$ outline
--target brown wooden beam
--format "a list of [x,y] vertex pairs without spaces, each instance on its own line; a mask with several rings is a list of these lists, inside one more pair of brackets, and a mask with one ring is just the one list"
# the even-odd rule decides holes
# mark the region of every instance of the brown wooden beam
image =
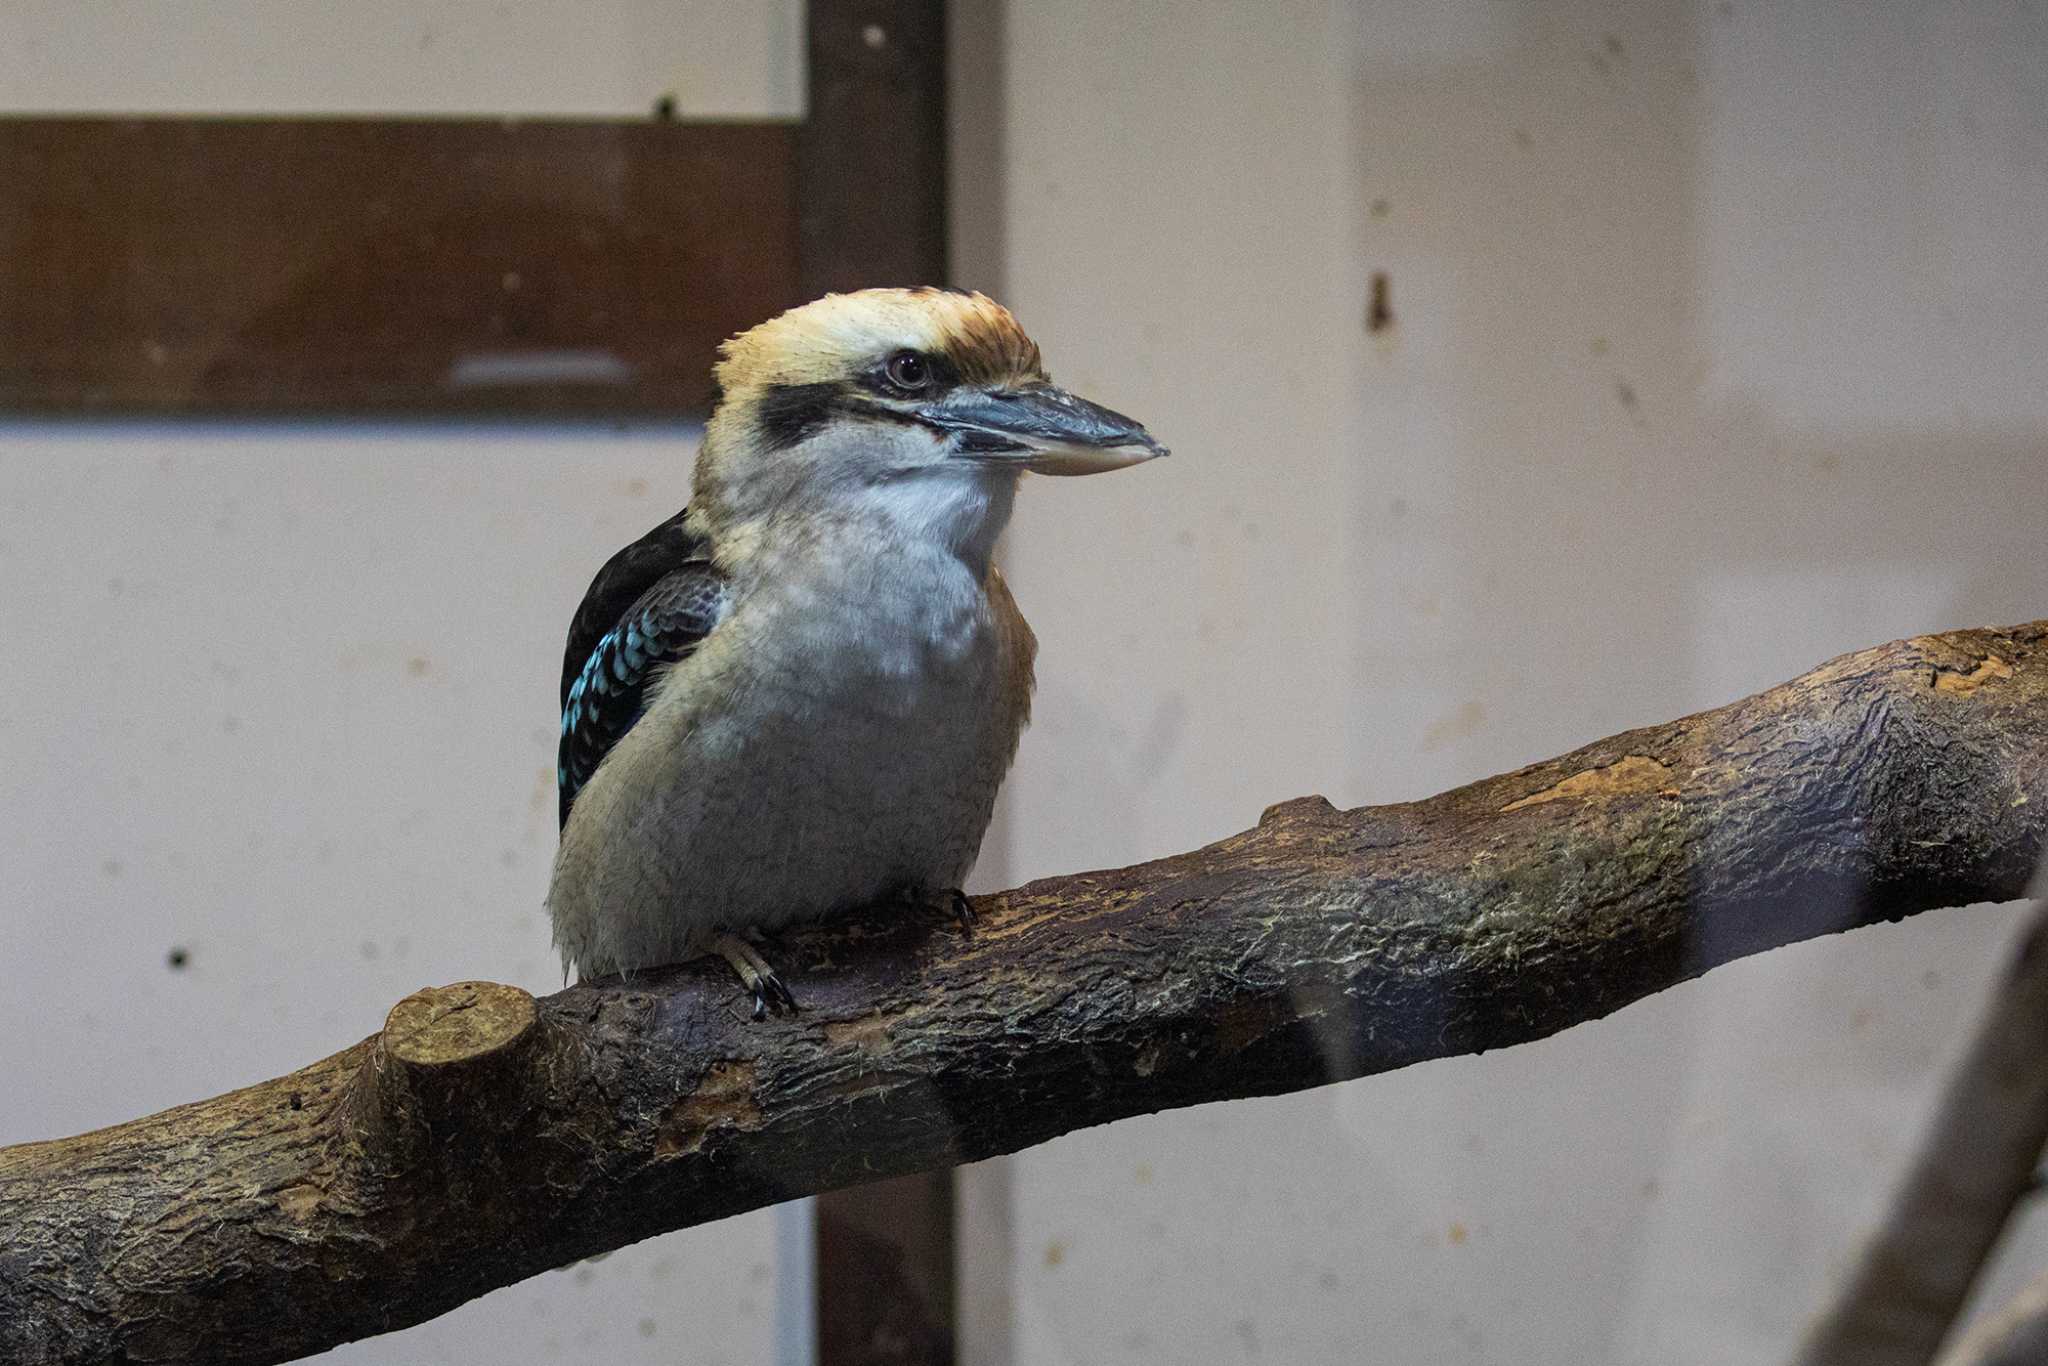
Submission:
[[939,0],[814,0],[808,7],[807,47],[809,108],[799,136],[799,195],[803,286],[806,297],[866,287],[941,284],[947,281],[945,7]]
[[797,129],[791,124],[488,120],[0,118],[0,410],[31,413],[703,414],[711,400],[710,366],[721,339],[803,299],[796,226]]
[[817,1290],[818,1360],[821,1366],[941,1366],[955,1359],[956,1324],[954,1187],[950,1168],[912,1174],[820,1194],[817,1200]]
[[[807,117],[798,139],[800,237],[804,291],[808,296],[880,285],[942,284],[948,282],[947,218],[946,6],[939,0],[812,0],[807,7]],[[953,1271],[956,1242],[951,1171],[911,1174],[870,1189],[825,1193],[816,1209],[819,1366],[948,1366],[954,1359],[956,1300]]]

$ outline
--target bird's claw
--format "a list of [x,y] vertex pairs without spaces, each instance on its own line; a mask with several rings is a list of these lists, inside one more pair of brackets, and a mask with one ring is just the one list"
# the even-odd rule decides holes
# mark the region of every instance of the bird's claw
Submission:
[[958,888],[949,890],[950,909],[964,937],[972,938],[979,919],[964,891]]
[[799,1008],[792,992],[775,971],[757,973],[750,985],[752,997],[752,1018],[756,1021],[764,1020],[769,1014],[797,1013]]
[[752,1002],[751,1018],[756,1021],[762,1021],[771,1013],[781,1015],[785,1010],[794,1015],[799,1009],[792,992],[777,974],[758,975],[750,985]]
[[763,1021],[770,1013],[779,1014],[786,1010],[794,1015],[798,1010],[796,999],[773,966],[750,944],[736,934],[720,934],[713,943],[713,950],[726,959],[751,995],[753,1021]]
[[777,973],[771,971],[762,977],[762,984],[766,987],[768,1003],[771,1009],[785,1008],[792,1013],[797,1013],[798,1007],[794,995]]

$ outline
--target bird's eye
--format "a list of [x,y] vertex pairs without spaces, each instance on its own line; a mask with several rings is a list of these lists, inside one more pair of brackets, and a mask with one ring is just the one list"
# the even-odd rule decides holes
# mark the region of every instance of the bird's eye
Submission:
[[904,350],[896,353],[888,359],[885,369],[890,384],[907,391],[923,390],[931,381],[931,370],[924,357],[914,351]]

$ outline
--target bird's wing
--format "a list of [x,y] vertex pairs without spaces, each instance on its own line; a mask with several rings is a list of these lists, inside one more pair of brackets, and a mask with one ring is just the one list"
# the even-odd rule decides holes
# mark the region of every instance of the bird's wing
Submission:
[[611,558],[595,577],[571,623],[563,666],[558,770],[559,816],[564,825],[576,796],[612,747],[636,723],[644,709],[646,689],[656,670],[686,657],[720,621],[728,604],[726,582],[711,562],[709,543],[686,528],[681,512]]

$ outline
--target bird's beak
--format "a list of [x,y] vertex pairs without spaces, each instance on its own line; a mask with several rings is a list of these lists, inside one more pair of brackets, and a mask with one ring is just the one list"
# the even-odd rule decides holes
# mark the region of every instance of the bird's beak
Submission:
[[961,389],[916,411],[921,422],[952,437],[954,458],[1015,465],[1043,474],[1072,475],[1095,473],[1137,464],[1169,453],[1136,421],[1047,384],[1000,390]]

